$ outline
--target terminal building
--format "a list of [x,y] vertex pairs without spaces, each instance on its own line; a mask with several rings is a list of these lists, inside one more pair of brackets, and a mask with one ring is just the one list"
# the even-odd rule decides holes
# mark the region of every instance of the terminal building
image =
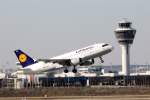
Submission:
[[82,67],[78,67],[78,73],[75,74],[71,72],[67,73],[61,72],[52,73],[34,74],[20,74],[16,77],[12,77],[5,75],[5,73],[0,74],[1,79],[0,80],[0,87],[3,88],[13,88],[17,89],[26,88],[32,88],[51,87],[66,87],[75,86],[73,87],[80,86],[150,86],[150,65],[131,65],[130,68],[130,76],[124,76],[119,74],[121,71],[121,65],[113,65],[111,66],[92,66],[86,67],[88,66]]

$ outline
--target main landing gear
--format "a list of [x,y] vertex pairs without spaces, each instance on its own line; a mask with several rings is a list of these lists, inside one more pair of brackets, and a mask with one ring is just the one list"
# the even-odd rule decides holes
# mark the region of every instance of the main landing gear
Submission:
[[[74,65],[74,68],[72,70],[73,73],[77,73],[77,70]],[[64,70],[64,73],[68,73],[69,72],[67,68]]]
[[76,70],[75,65],[72,71],[73,73],[77,73],[77,68]]
[[66,68],[64,71],[64,73],[68,73],[68,69]]

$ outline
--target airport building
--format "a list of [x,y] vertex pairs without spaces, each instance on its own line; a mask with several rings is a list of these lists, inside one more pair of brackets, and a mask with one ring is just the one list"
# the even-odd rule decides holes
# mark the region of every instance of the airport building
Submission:
[[119,75],[119,72],[121,72],[121,65],[113,65],[111,66],[91,66],[87,67],[87,66],[78,68],[78,73],[75,74],[71,72],[67,73],[61,72],[52,73],[48,74],[49,73],[43,74],[20,74],[16,77],[11,77],[7,75],[4,74],[6,73],[1,73],[0,76],[1,77],[0,82],[0,87],[3,88],[12,88],[16,89],[27,88],[32,88],[51,87],[75,87],[97,86],[101,87],[106,86],[132,86],[130,87],[137,86],[150,86],[150,65],[131,65],[130,68],[130,76]]
[[132,23],[124,19],[125,20],[120,21],[118,24],[118,28],[116,28],[115,33],[117,39],[119,44],[120,44],[122,51],[122,55],[121,53],[122,57],[122,75],[126,76],[130,75],[130,69],[129,71],[130,63],[130,47],[132,43],[133,45],[133,40],[135,36],[136,30],[133,28],[131,26]]

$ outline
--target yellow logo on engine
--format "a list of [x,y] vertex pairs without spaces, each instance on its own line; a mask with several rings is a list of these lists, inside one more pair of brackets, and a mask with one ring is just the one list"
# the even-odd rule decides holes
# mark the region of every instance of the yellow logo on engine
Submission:
[[24,54],[20,54],[19,57],[19,61],[23,63],[26,62],[27,58],[28,57]]

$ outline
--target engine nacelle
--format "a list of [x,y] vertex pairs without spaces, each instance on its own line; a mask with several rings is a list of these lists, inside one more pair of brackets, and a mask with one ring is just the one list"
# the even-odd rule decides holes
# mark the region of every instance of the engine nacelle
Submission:
[[94,64],[94,59],[92,60],[85,61],[80,63],[80,66],[88,66]]
[[71,59],[72,66],[73,65],[77,65],[81,62],[81,58],[73,58],[75,59]]

